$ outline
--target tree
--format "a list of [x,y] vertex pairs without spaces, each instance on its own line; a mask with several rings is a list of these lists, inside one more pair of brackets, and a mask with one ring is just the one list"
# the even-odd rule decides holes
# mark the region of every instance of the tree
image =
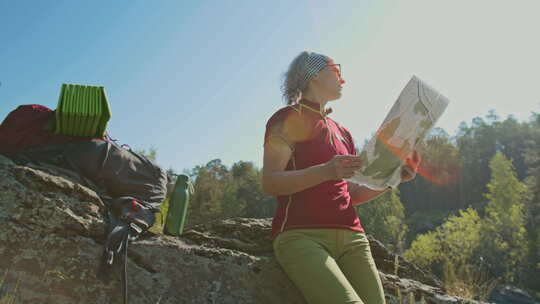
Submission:
[[435,231],[420,235],[412,243],[410,248],[405,252],[404,256],[411,261],[425,267],[429,267],[436,272],[441,272],[443,269],[434,267],[436,265],[445,262],[449,263],[455,267],[465,267],[463,266],[474,264],[480,245],[481,231],[481,219],[477,212],[471,208],[464,210],[460,210],[458,215],[451,216],[439,227]]
[[189,174],[194,182],[195,193],[190,204],[189,219],[190,223],[199,223],[220,218],[233,217],[253,217],[257,218],[273,216],[276,205],[275,198],[267,196],[262,192],[261,177],[261,172],[250,162],[240,161],[232,165],[230,169],[223,165],[218,158],[209,162],[204,166],[196,166]]
[[463,166],[460,180],[462,199],[465,204],[475,203],[479,207],[483,208],[487,202],[483,193],[487,192],[486,186],[490,178],[489,162],[497,152],[501,152],[514,163],[517,177],[522,180],[526,175],[527,167],[525,164],[525,151],[527,147],[527,142],[534,139],[535,136],[530,124],[525,122],[521,123],[511,116],[503,121],[499,121],[493,111],[486,117],[487,121],[479,117],[474,118],[470,127],[463,123],[460,127],[456,140]]
[[431,269],[436,262],[440,261],[442,257],[441,244],[439,233],[435,231],[436,232],[430,232],[423,234],[418,235],[416,239],[412,243],[409,249],[405,250],[404,256],[406,259],[422,267],[426,268]]
[[236,204],[242,206],[243,206],[242,212],[234,215],[239,216],[258,218],[272,217],[274,214],[276,206],[276,201],[274,197],[268,196],[263,193],[261,181],[262,175],[261,171],[254,166],[252,162],[247,162],[241,161],[236,163],[232,166],[231,170],[236,188]]
[[257,183],[258,171],[251,162],[240,161],[233,164],[231,170],[232,179],[230,184],[227,189],[226,199],[224,201],[224,215],[232,217],[239,216],[245,216],[247,207],[255,201],[259,201],[258,194]]
[[488,192],[484,195],[488,200],[482,234],[482,253],[492,267],[494,274],[502,276],[508,282],[517,282],[517,277],[520,271],[520,267],[523,263],[527,252],[527,242],[525,225],[524,206],[527,190],[527,186],[517,179],[515,171],[511,161],[506,158],[500,151],[490,160],[491,180],[487,186]]
[[399,193],[397,189],[393,191],[389,191],[369,202],[356,207],[357,212],[366,231],[371,234],[377,239],[397,252],[402,252],[403,248],[405,235],[408,229],[404,221],[404,208],[400,200]]
[[461,199],[461,194],[459,180],[461,168],[461,162],[459,151],[449,136],[444,130],[437,128],[432,131],[428,137],[417,146],[422,159],[417,177],[413,181],[400,185],[401,199],[405,207],[406,221],[409,228],[409,232],[406,238],[408,244],[417,235],[431,230],[442,223],[445,218],[456,210],[467,207]]
[[474,209],[468,208],[464,210],[460,210],[458,215],[450,216],[436,231],[421,235],[416,239],[405,253],[405,257],[421,266],[428,267],[436,273],[443,276],[444,285],[449,294],[458,295],[470,299],[477,298],[486,299],[498,281],[490,277],[483,267],[484,262],[480,254],[482,249],[481,245],[483,220]]
[[468,208],[465,210],[460,210],[458,216],[450,216],[442,226],[438,230],[442,239],[441,246],[442,252],[447,256],[446,259],[450,260],[452,264],[457,266],[474,264],[476,259],[481,237],[481,228],[482,224],[481,219],[475,209]]
[[194,178],[194,188],[195,192],[189,207],[189,219],[195,223],[218,218],[222,215],[223,207],[223,201],[226,191],[227,185],[231,182],[231,177],[227,168],[222,164],[220,159],[213,159],[204,166],[196,166],[190,175]]
[[530,122],[531,127],[534,134],[533,139],[527,142],[527,149],[525,155],[525,162],[528,169],[527,173],[528,175],[525,181],[529,190],[529,194],[526,200],[525,205],[526,227],[528,235],[529,247],[527,260],[524,273],[524,281],[526,286],[540,292],[540,278],[538,274],[540,271],[540,113],[534,113]]
[[403,195],[406,195],[408,200],[414,201],[414,205],[410,206],[410,211],[413,212],[436,208],[437,209],[460,209],[464,207],[460,203],[459,190],[457,182],[461,167],[461,161],[459,155],[459,151],[444,130],[440,129],[435,129],[433,133],[422,142],[417,147],[422,159],[417,177],[413,182],[400,185],[400,189]]
[[157,151],[157,149],[152,147],[148,149],[148,151],[145,149],[136,149],[134,150],[135,152],[143,155],[149,159],[155,161],[156,161]]

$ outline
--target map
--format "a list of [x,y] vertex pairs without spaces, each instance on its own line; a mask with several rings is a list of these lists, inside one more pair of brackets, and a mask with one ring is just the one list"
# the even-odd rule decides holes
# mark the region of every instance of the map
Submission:
[[401,181],[401,168],[407,158],[411,156],[416,146],[430,131],[449,103],[448,99],[429,86],[414,75],[404,88],[377,132],[365,146],[360,154],[363,162],[362,166],[349,181],[363,185],[374,190],[383,190],[389,187],[396,188]]

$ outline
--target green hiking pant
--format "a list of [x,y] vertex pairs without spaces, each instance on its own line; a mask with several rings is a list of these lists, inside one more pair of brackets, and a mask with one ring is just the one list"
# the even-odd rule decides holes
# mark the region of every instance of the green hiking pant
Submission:
[[289,277],[300,290],[309,304],[385,304],[384,293],[378,272],[372,256],[367,238],[364,233],[340,229],[296,229],[280,233],[273,242],[275,254],[277,259]]

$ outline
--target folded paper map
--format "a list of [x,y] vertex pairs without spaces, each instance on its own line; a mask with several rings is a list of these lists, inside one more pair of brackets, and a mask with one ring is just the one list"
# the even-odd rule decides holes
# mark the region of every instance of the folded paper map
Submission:
[[363,162],[362,166],[349,181],[364,185],[375,190],[382,190],[388,187],[396,188],[401,181],[401,168],[407,158],[411,156],[416,146],[426,135],[430,131],[449,103],[448,99],[429,86],[414,75],[401,93],[375,135],[365,146],[360,154]]

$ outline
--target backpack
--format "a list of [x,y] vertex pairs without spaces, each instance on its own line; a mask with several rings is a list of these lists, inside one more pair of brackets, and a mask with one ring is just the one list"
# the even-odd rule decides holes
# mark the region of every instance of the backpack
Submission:
[[11,156],[21,151],[32,148],[36,148],[54,144],[59,144],[71,142],[88,141],[90,138],[83,137],[59,135],[54,132],[55,120],[55,112],[44,105],[32,104],[28,105],[21,105],[7,115],[0,126],[0,153],[7,156]]
[[89,180],[88,185],[93,185],[96,191],[107,205],[108,229],[104,249],[102,270],[106,272],[119,257],[123,260],[122,284],[124,303],[127,303],[127,251],[129,241],[135,240],[155,223],[155,213],[160,211],[159,206],[165,200],[167,193],[168,176],[165,171],[143,155],[121,147],[111,141],[91,140],[83,142],[72,142],[25,150],[16,154],[14,158],[16,162],[25,162],[42,163],[61,167],[76,172],[84,180]]
[[107,206],[108,228],[103,255],[104,266],[112,266],[117,257],[123,257],[124,270],[122,274],[124,303],[127,303],[127,272],[126,268],[128,243],[149,229],[155,222],[154,212],[159,211],[159,206],[166,199],[168,178],[165,171],[143,155],[119,146],[114,141],[107,139],[66,136],[53,133],[55,113],[48,108],[40,105],[24,105],[11,112],[2,123],[0,127],[0,153],[4,154],[20,164],[32,163],[58,167],[74,172],[85,185],[95,190]]

